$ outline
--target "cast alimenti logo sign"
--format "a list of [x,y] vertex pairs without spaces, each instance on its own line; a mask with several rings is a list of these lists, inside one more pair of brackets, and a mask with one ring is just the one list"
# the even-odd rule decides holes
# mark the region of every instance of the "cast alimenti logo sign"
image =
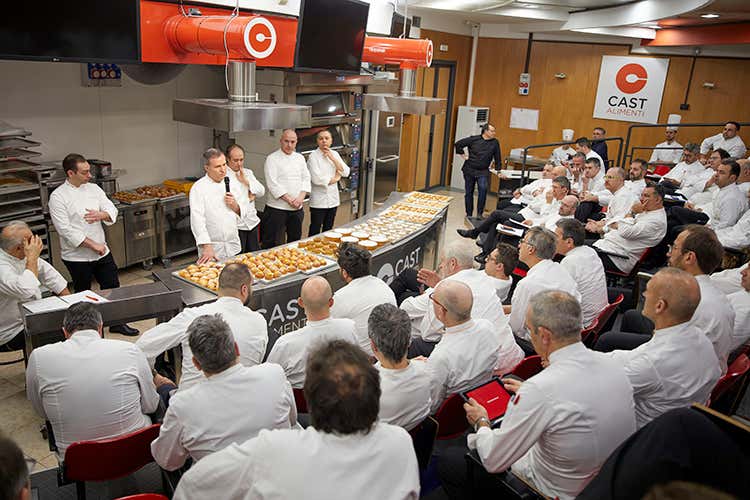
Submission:
[[627,57],[617,56],[603,56],[594,108],[593,117],[598,118],[644,123],[657,123],[658,119],[669,62],[668,58]]

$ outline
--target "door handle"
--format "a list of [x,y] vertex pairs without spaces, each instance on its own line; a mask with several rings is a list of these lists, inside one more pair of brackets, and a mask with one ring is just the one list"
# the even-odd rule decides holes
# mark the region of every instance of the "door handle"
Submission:
[[388,163],[399,159],[399,155],[390,155],[385,157],[376,159],[375,161],[381,163]]

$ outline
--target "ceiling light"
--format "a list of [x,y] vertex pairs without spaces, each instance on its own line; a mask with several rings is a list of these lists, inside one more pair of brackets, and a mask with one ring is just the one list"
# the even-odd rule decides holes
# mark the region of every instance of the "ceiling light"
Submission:
[[704,14],[700,16],[701,18],[710,19],[719,18],[720,16],[719,14],[711,13],[707,14]]
[[520,7],[523,7],[529,9],[535,9],[539,8],[539,5],[533,4],[519,4]]

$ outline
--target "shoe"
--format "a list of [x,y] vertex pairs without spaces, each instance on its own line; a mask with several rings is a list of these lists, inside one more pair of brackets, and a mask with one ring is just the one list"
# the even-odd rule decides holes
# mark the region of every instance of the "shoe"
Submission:
[[484,253],[480,253],[474,257],[474,260],[478,263],[484,265],[486,262],[486,256]]
[[474,239],[476,236],[472,230],[462,229],[456,229],[457,232],[461,237]]
[[118,333],[125,336],[136,336],[139,334],[139,330],[131,327],[125,323],[121,325],[113,326],[109,328],[110,333]]

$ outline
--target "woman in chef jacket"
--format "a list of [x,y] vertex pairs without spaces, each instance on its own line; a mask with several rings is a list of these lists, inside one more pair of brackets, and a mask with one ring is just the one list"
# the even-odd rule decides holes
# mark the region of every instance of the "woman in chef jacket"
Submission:
[[350,172],[349,168],[337,152],[331,149],[333,139],[331,134],[327,129],[319,132],[316,137],[318,148],[310,154],[307,162],[311,178],[310,209],[311,222],[309,228],[309,236],[330,230],[333,226],[337,208],[340,204],[338,182],[343,177],[348,177]]

